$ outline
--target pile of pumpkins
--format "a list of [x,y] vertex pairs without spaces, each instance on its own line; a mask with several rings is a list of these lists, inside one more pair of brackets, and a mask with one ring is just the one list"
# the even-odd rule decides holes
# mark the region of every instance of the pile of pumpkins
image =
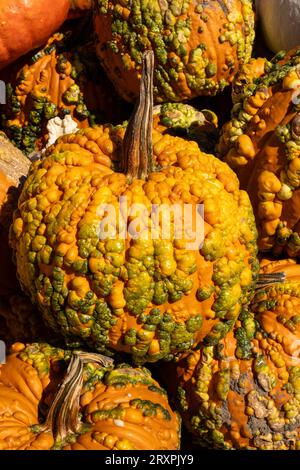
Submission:
[[[187,436],[196,449],[300,450],[300,269],[297,262],[300,256],[300,10],[297,0],[211,0],[205,1],[75,0],[0,0],[0,79],[6,83],[6,98],[0,108],[0,338],[7,345],[7,361],[0,366],[0,450],[167,450],[186,449],[180,435]],[[170,230],[166,238],[163,224],[170,208],[187,206],[203,207],[201,243],[190,245],[186,232],[178,235],[175,215],[169,218]],[[146,207],[145,219],[136,238],[127,230],[137,207]],[[112,207],[118,215],[117,231],[107,230],[105,207]],[[161,210],[154,237],[151,209],[154,205]],[[126,198],[130,219],[122,219],[120,201]]]

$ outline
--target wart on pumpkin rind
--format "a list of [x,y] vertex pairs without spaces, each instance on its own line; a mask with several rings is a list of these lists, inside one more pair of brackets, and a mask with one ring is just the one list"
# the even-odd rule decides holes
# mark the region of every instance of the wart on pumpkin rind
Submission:
[[[219,145],[219,150],[222,155],[226,155],[225,160],[234,168],[238,169],[249,162],[249,157],[242,154],[238,147],[239,139],[246,137],[247,127],[255,125],[255,132],[263,131],[266,126],[270,112],[263,99],[264,95],[272,104],[272,87],[280,83],[283,90],[292,91],[299,81],[298,71],[299,67],[299,56],[300,50],[296,50],[284,61],[286,55],[285,51],[278,54],[272,62],[265,65],[265,71],[261,77],[254,80],[254,75],[249,77],[249,80],[245,87],[245,93],[240,96],[232,111],[232,121],[225,126]],[[282,210],[286,201],[292,200],[294,190],[299,186],[298,169],[299,165],[298,161],[299,145],[297,133],[293,132],[293,126],[297,127],[297,117],[298,113],[297,104],[293,104],[291,111],[297,113],[292,122],[285,125],[279,125],[275,131],[278,138],[285,145],[286,162],[277,178],[280,186],[273,191],[266,191],[262,188],[258,187],[258,196],[261,201],[258,205],[258,216],[262,230],[265,234],[265,238],[259,243],[262,249],[270,249],[273,245],[274,254],[278,254],[285,248],[290,256],[298,251],[297,233],[291,233],[287,238],[287,231],[282,236],[281,220]],[[255,60],[252,65],[255,69]],[[259,111],[263,109],[260,116]],[[285,237],[286,242],[282,243]],[[247,80],[247,71],[245,75]],[[262,179],[260,174],[261,184]]]
[[[151,47],[155,50],[157,65],[155,73],[155,95],[157,102],[168,101],[178,101],[202,94],[215,94],[229,84],[230,78],[211,79],[219,72],[227,72],[228,68],[220,71],[215,70],[217,64],[211,64],[206,56],[201,54],[201,43],[206,42],[201,36],[211,21],[210,17],[206,12],[206,6],[197,4],[194,8],[189,1],[182,3],[166,2],[167,8],[160,2],[152,3],[150,8],[147,2],[137,1],[125,7],[121,4],[104,1],[99,1],[95,6],[96,15],[100,15],[103,21],[112,21],[106,25],[112,30],[106,34],[104,27],[99,32],[100,41],[98,51],[108,72],[114,74],[107,61],[111,60],[106,55],[107,45],[113,54],[119,55],[123,67],[127,70],[141,64],[141,56],[143,52]],[[219,43],[235,49],[231,59],[227,56],[227,64],[232,74],[236,68],[234,54],[240,62],[246,62],[250,56],[254,34],[252,4],[247,0],[242,0],[235,5],[228,5],[229,10],[240,9],[240,15],[230,13],[226,15],[219,5],[212,6],[220,10],[224,22],[222,26],[224,33],[219,36]],[[198,22],[202,22],[204,26],[196,26],[200,41],[199,46],[195,50],[189,51],[188,41],[192,33],[192,24],[189,17],[183,18],[191,10],[190,15],[199,16]],[[113,82],[119,83],[118,88],[125,98],[132,100],[132,93],[123,89],[124,83],[120,81],[118,76],[113,76]],[[189,89],[179,92],[178,85],[185,80]],[[199,53],[197,61],[195,53],[198,49]]]
[[[52,249],[49,262],[55,270],[55,279],[50,279],[47,270],[35,280],[36,251],[28,249],[28,273],[24,273],[24,283],[29,281],[30,287],[36,289],[37,299],[49,324],[63,331],[67,341],[75,340],[92,344],[101,351],[106,351],[110,345],[111,328],[124,314],[123,308],[115,304],[115,281],[119,279],[125,282],[124,297],[128,310],[137,317],[138,323],[145,323],[144,310],[154,296],[153,286],[162,280],[160,295],[154,299],[159,303],[164,303],[167,295],[171,303],[189,295],[193,283],[190,277],[195,271],[195,255],[178,257],[178,265],[184,276],[175,273],[164,277],[164,271],[168,266],[163,261],[170,251],[169,243],[163,241],[154,246],[137,241],[132,243],[126,268],[118,262],[115,267],[112,249],[116,249],[115,256],[120,251],[118,247],[110,246],[94,237],[94,223],[82,224],[78,234],[77,252],[71,253],[75,239],[52,245],[58,228],[61,234],[69,227],[73,214],[72,204],[66,203],[62,211],[62,201],[56,200],[52,190],[50,198],[47,191],[48,183],[56,181],[57,193],[65,188],[74,206],[83,202],[87,206],[90,199],[86,195],[92,175],[84,166],[85,158],[88,165],[95,160],[90,151],[92,145],[93,153],[97,154],[102,137],[108,139],[123,131],[121,127],[115,129],[104,127],[81,131],[74,136],[62,138],[60,151],[52,154],[54,148],[48,150],[45,160],[33,164],[32,171],[27,181],[28,206],[22,204],[23,219],[16,218],[14,229],[17,240],[22,234],[24,223],[28,225],[28,233],[34,248],[40,252],[48,245],[47,252]],[[248,270],[247,280],[235,297],[238,306],[248,300],[247,288],[251,286],[255,276],[256,232],[248,199],[240,193],[237,204],[243,221],[237,235],[245,251],[229,269],[218,268],[224,271],[216,283],[220,287],[215,292],[215,310],[225,323],[216,325],[205,340],[215,345],[233,326],[238,310],[228,305],[228,297],[221,288],[223,284],[237,280],[244,271]],[[192,317],[177,323],[175,311],[165,311],[157,327],[131,329],[125,341],[135,360],[139,362],[170,358],[180,350],[187,350],[193,347],[194,336],[201,328],[201,316],[194,312]],[[201,253],[205,259],[215,261],[221,256],[227,264],[225,244],[221,243],[222,237],[221,231],[215,228]],[[77,183],[69,189],[68,179],[61,175],[53,179],[42,166],[44,161],[70,165]],[[145,184],[147,198],[158,197],[164,175],[157,172]],[[125,179],[119,174],[112,174],[110,186],[106,184],[100,196],[109,198]],[[47,217],[42,225],[48,234],[47,242],[41,238],[36,238],[36,224],[49,206],[55,211]],[[160,138],[155,132],[154,152],[159,156],[164,147],[164,142],[171,145],[173,137]],[[151,279],[152,262],[149,270],[149,259],[155,257],[159,263],[160,270],[157,282]],[[229,199],[231,191],[238,191],[238,186],[225,192],[223,183],[216,180],[214,184],[219,188],[217,194]],[[75,280],[65,285],[64,263],[66,258],[67,267],[75,272]],[[225,166],[212,157],[201,153],[201,158],[208,158],[214,175],[216,166],[225,171]],[[41,192],[46,191],[45,195],[36,195],[36,210],[27,212],[34,199],[36,185],[40,186]],[[192,156],[195,152],[196,164],[200,150],[192,142],[189,146]],[[230,237],[235,231],[228,219],[229,224],[222,236]],[[100,271],[93,269],[90,256],[100,260]],[[80,147],[83,138],[90,139],[86,151]],[[78,145],[78,152],[69,150],[68,138],[73,145]],[[185,149],[181,156],[183,167],[188,158]],[[77,193],[78,181],[82,177],[85,181]],[[250,254],[249,266],[245,268],[244,258]],[[188,143],[175,139],[177,145],[184,144],[185,148]],[[153,339],[153,330],[157,331],[157,338]],[[141,182],[136,181],[136,191]],[[219,272],[216,265],[214,276]],[[81,164],[78,168],[79,156]],[[105,296],[105,300],[97,297]]]

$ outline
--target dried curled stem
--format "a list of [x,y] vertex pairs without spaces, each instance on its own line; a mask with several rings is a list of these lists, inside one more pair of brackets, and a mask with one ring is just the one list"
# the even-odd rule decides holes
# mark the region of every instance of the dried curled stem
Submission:
[[74,351],[71,358],[65,377],[53,402],[48,413],[46,421],[42,428],[43,431],[51,431],[56,443],[63,443],[69,435],[78,433],[82,425],[80,418],[80,396],[83,384],[83,378],[84,364],[89,363],[94,363],[102,365],[104,367],[110,367],[114,364],[112,359],[99,354]]
[[277,272],[279,273],[260,274],[258,278],[258,281],[256,287],[257,290],[272,285],[285,282],[286,276],[284,272]]

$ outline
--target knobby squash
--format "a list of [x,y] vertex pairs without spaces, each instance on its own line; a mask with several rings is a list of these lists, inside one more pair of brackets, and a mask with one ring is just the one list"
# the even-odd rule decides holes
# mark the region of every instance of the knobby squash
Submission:
[[204,109],[200,111],[188,104],[180,103],[166,103],[162,105],[158,105],[153,108],[153,125],[156,130],[163,134],[175,135],[183,138],[187,140],[191,140],[197,142],[201,150],[208,153],[213,153],[217,142],[219,133],[218,128],[218,118],[216,114],[210,110]]
[[[282,346],[283,352],[291,356],[299,356],[300,350],[300,266],[293,259],[276,260],[272,261],[264,259],[261,263],[260,277],[262,285],[262,288],[258,290],[252,302],[252,310],[261,324],[265,332],[272,337],[276,336]],[[263,278],[268,279],[265,285]],[[281,277],[280,282],[276,282]]]
[[299,421],[300,403],[299,393],[300,359],[300,273],[299,266],[293,260],[269,261],[263,260],[261,267],[260,280],[253,300],[250,306],[251,312],[243,312],[232,331],[214,347],[203,347],[181,359],[175,368],[166,370],[167,379],[166,383],[170,384],[185,423],[200,445],[221,449],[296,450],[300,450],[300,425]]
[[[193,347],[201,340],[213,345],[233,326],[244,304],[248,303],[257,273],[256,248],[256,230],[251,206],[247,194],[239,189],[237,178],[227,165],[211,155],[201,152],[197,144],[152,129],[152,93],[153,53],[149,52],[144,55],[144,67],[140,100],[127,128],[121,126],[114,128],[108,125],[80,130],[77,134],[64,136],[53,146],[48,149],[41,161],[33,163],[20,198],[11,231],[11,244],[15,253],[18,275],[23,288],[38,306],[48,324],[63,334],[69,344],[87,343],[101,352],[109,353],[111,349],[131,353],[135,361],[140,362],[169,358]],[[175,204],[181,209],[188,203],[192,209],[191,226],[196,222],[196,205],[204,203],[204,243],[190,249],[188,243],[196,239],[187,235],[182,225],[177,233],[170,207]],[[105,206],[114,209],[119,216],[125,196],[131,213],[130,217],[121,217],[115,224],[120,233],[106,232]],[[146,208],[146,224],[139,227],[137,237],[130,236],[130,224],[138,215],[142,203]],[[158,223],[153,222],[153,205],[162,205]],[[170,217],[170,235],[164,231],[163,221]]]
[[146,368],[135,369],[127,365],[113,366],[112,360],[96,354],[77,351],[73,353],[56,348],[44,343],[34,343],[26,346],[16,342],[7,358],[6,364],[0,366],[0,450],[7,450],[146,450],[177,450],[180,444],[180,420],[170,407],[166,393],[152,377]]
[[[260,78],[248,75],[249,79],[244,88],[239,86],[231,121],[224,126],[218,147],[218,151],[225,161],[237,172],[242,188],[248,191],[255,213],[259,234],[259,247],[263,252],[272,250],[275,255],[285,253],[290,257],[298,257],[300,251],[299,208],[300,182],[299,178],[300,152],[300,110],[299,106],[300,62],[300,48],[286,55],[283,53],[276,56],[272,62],[265,61],[264,73],[260,67]],[[257,62],[254,60],[253,66],[257,71]]]
[[156,103],[187,100],[200,95],[213,95],[223,90],[232,80],[240,65],[250,59],[254,34],[254,17],[251,0],[232,0],[197,2],[191,1],[160,1],[144,2],[140,0],[125,1],[113,0],[99,0],[93,4],[95,10],[94,21],[98,41],[97,50],[102,63],[119,94],[129,102],[138,97],[143,53],[151,48],[155,54],[154,95]]
[[110,122],[119,123],[125,119],[127,108],[117,96],[104,73],[100,71],[95,63],[97,59],[93,43],[84,44],[70,50],[69,46],[70,38],[68,34],[55,33],[48,41],[45,47],[37,52],[14,74],[15,78],[7,86],[7,104],[3,106],[2,119],[2,125],[9,138],[13,140],[15,144],[27,154],[43,149],[49,142],[49,137],[52,144],[63,131],[70,133],[77,129],[97,123]]

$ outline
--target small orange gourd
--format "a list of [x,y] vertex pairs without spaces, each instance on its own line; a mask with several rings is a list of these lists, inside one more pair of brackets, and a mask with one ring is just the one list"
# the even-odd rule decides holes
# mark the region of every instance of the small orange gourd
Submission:
[[0,365],[0,450],[141,450],[178,450],[180,443],[180,420],[170,407],[166,393],[144,368],[135,369],[127,365],[121,365],[114,368],[112,360],[96,354],[77,351],[73,353],[52,347],[45,343],[34,343],[26,346],[16,342],[7,358],[6,364]]
[[31,50],[37,48],[47,41],[50,36],[60,27],[67,17],[70,6],[70,0],[53,0],[50,2],[47,0],[0,0],[0,22],[1,26],[0,33],[0,69],[6,66]]

